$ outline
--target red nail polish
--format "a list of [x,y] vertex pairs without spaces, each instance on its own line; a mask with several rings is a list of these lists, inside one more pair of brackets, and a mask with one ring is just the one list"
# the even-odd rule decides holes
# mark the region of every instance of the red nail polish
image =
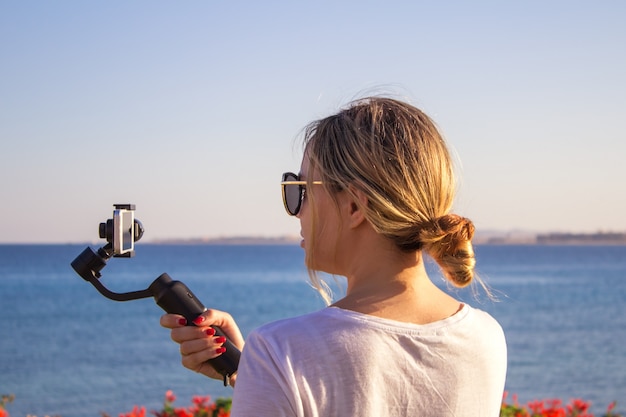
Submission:
[[223,354],[222,353],[226,352],[226,348],[222,347],[216,349],[215,353],[219,354]]
[[193,320],[193,323],[197,325],[199,325],[205,321],[205,317],[203,316],[198,316],[197,318]]
[[222,336],[219,336],[214,339],[215,343],[224,343],[226,340],[226,338]]
[[205,332],[207,336],[213,336],[215,333],[215,329],[211,328],[207,328]]
[[183,326],[187,324],[187,320],[185,318],[181,318],[179,319],[178,320],[178,324]]

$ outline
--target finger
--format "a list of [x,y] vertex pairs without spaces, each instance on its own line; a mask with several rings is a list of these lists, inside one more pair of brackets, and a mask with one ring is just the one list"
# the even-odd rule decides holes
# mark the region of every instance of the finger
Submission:
[[206,309],[195,321],[194,319],[194,324],[201,325],[212,325],[224,328],[229,326],[235,321],[229,313],[223,311],[212,309]]
[[175,314],[163,314],[160,319],[160,326],[171,329],[186,326],[187,320],[183,316]]
[[230,341],[238,348],[241,350],[244,344],[244,340],[240,330],[232,316],[230,314],[220,310],[208,309],[194,320],[194,324],[197,326],[205,326],[210,325],[219,327]]
[[211,366],[206,362],[221,355],[224,351],[224,349],[221,345],[225,340],[225,338],[213,338],[202,344],[199,341],[187,342],[181,346],[181,362],[184,367],[191,370],[208,376],[212,378],[222,379],[222,376]]
[[180,344],[180,352],[182,356],[189,356],[200,352],[207,351],[210,355],[215,354],[213,357],[219,356],[222,352],[222,345],[226,342],[226,338],[222,336],[211,337],[207,337],[200,339],[189,340],[184,342]]
[[206,339],[213,336],[215,333],[215,329],[209,327],[184,326],[182,327],[173,328],[170,333],[172,340],[178,343],[182,343],[193,340],[200,339]]

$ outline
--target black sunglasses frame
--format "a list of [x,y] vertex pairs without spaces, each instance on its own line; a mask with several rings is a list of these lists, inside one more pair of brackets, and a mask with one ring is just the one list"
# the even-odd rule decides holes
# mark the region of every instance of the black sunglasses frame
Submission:
[[[285,209],[290,216],[297,216],[301,208],[305,197],[307,181],[301,180],[299,175],[291,172],[287,172],[282,175],[281,185],[283,202]],[[287,187],[297,187],[297,202],[293,203],[293,196]],[[322,184],[322,181],[312,181],[312,184]],[[291,207],[294,205],[295,203],[295,207]]]

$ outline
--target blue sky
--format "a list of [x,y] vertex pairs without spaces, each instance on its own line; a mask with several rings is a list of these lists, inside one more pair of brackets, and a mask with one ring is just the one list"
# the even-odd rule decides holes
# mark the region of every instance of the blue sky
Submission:
[[432,115],[459,158],[460,188],[455,211],[474,220],[478,230],[584,231],[626,231],[626,52],[626,2],[537,1],[517,2],[328,1],[302,2],[149,1],[56,1],[52,2],[0,1],[0,242],[97,242],[97,224],[112,215],[112,203],[133,202],[146,229],[145,240],[242,235],[270,236],[299,234],[298,222],[284,213],[278,185],[282,171],[298,171],[301,154],[296,138],[308,121],[331,114],[353,98],[382,92],[406,99]]

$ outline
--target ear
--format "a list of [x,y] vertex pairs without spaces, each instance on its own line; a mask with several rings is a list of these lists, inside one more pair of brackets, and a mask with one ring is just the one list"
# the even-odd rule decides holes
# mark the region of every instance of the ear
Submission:
[[355,228],[359,226],[366,221],[364,210],[368,205],[368,199],[366,195],[359,189],[353,186],[349,186],[350,193],[347,194],[349,200],[347,202],[348,206],[349,224],[348,222],[350,228]]

